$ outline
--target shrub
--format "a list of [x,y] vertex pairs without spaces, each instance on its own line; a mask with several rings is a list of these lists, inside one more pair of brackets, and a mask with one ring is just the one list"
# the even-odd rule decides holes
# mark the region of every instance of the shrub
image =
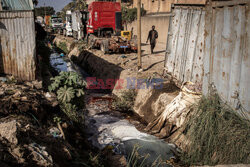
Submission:
[[77,122],[79,118],[82,118],[82,116],[79,117],[78,112],[78,110],[83,108],[84,106],[84,89],[86,85],[85,81],[82,80],[79,75],[75,72],[60,72],[59,76],[57,76],[51,79],[52,80],[52,84],[50,85],[48,89],[52,92],[52,91],[56,93],[58,101],[60,102],[60,106],[64,112],[65,112],[68,117]]
[[[124,23],[127,27],[127,24],[132,22],[137,19],[137,8],[128,8],[123,6],[122,9],[122,19],[123,25]],[[142,16],[146,15],[146,10],[143,9],[145,8],[141,8],[141,16]]]
[[116,110],[121,111],[133,111],[133,108],[136,95],[136,91],[133,89],[130,90],[122,92],[122,94],[120,98],[116,98],[113,102],[113,106]]
[[67,46],[68,45],[64,42],[60,42],[58,45],[58,48],[62,50],[65,54],[68,54],[69,52]]

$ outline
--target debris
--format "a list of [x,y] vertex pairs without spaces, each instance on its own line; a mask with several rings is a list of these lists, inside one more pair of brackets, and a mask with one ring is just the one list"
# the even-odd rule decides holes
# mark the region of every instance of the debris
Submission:
[[47,167],[52,167],[53,165],[53,161],[51,155],[50,156],[46,150],[46,147],[43,147],[35,143],[33,143],[28,145],[28,148],[31,152],[30,156],[32,156],[32,159],[38,164],[36,165]]
[[18,142],[18,140],[16,136],[17,132],[17,124],[15,120],[14,121],[6,122],[0,124],[0,137],[7,139],[9,142],[16,145]]
[[58,128],[54,127],[50,129],[49,130],[50,134],[55,138],[62,138],[63,136]]
[[122,58],[127,58],[127,56],[123,55],[119,56]]
[[0,113],[3,114],[26,113],[28,112],[35,116],[43,114],[44,113],[39,111],[41,111],[50,109],[46,106],[50,106],[55,107],[58,103],[55,97],[47,98],[46,97],[42,89],[42,83],[37,81],[32,81],[34,82],[27,82],[24,84],[12,84],[14,83],[6,84],[1,84],[0,87]]
[[0,81],[5,82],[7,82],[8,79],[5,77],[0,77]]
[[153,130],[152,131],[153,134],[157,134],[160,138],[168,137],[173,133],[171,132],[175,131],[183,125],[190,111],[193,104],[198,103],[201,98],[201,94],[198,92],[192,92],[194,91],[188,89],[186,85],[193,84],[191,83],[187,83],[183,85],[182,90],[179,94],[179,95],[174,98],[171,102],[171,103],[166,106],[164,112],[160,113],[160,114],[156,119],[149,123],[146,129],[144,130],[149,131]]

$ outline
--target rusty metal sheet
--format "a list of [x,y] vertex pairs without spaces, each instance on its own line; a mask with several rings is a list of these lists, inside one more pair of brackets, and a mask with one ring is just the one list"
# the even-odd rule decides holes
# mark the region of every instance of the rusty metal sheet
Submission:
[[167,48],[165,63],[165,68],[169,74],[170,74],[177,80],[178,84],[182,84],[183,82],[190,81],[195,82],[202,83],[203,75],[203,64],[204,46],[205,12],[204,8],[200,7],[175,7],[173,10],[173,17],[170,18],[170,23],[168,35]]
[[222,99],[230,105],[246,118],[250,118],[250,79],[249,73],[250,71],[250,54],[249,56],[250,40],[250,20],[249,7],[247,4],[243,5],[233,5],[221,7],[215,7],[212,3],[212,7],[208,7],[206,17],[205,41],[206,45],[204,66],[205,76],[203,82],[203,90],[204,94],[208,94],[210,85],[211,86],[216,89]]
[[0,55],[0,63],[2,71],[1,72],[6,74],[10,74],[17,77],[22,80],[35,80],[36,76],[35,74],[36,70],[35,61],[36,54],[35,50],[36,46],[35,39],[35,33],[34,16],[33,11],[0,11],[0,46],[1,50]]

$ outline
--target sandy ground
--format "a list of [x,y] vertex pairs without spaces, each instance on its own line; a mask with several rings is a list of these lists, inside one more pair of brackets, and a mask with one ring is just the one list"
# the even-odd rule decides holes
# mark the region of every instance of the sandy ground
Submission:
[[[153,54],[150,53],[150,45],[148,44],[143,43],[142,46],[142,64],[143,72],[137,74],[138,79],[139,78],[146,78],[156,74],[160,77],[163,73],[165,56],[165,49],[164,45],[160,44],[157,44]],[[138,63],[137,55],[136,53],[124,54],[109,54],[105,55],[99,50],[90,50],[90,52],[103,59],[124,69],[129,69],[133,73],[137,73],[137,61]]]
[[[157,43],[155,48],[154,51],[156,53],[152,54],[150,52],[150,45],[145,43],[142,43],[142,64],[143,72],[136,74],[138,78],[146,78],[156,74],[160,77],[163,73],[165,56],[165,48],[166,48],[165,44],[159,43]],[[128,69],[133,73],[137,73],[137,62],[138,62],[136,53],[125,54],[119,53],[121,54],[115,54],[113,53],[104,55],[101,51],[96,49],[88,50],[91,52],[95,55],[103,59],[108,62],[116,65],[124,69]],[[66,37],[57,35],[56,40],[65,41],[69,47],[70,49],[70,44],[77,41],[70,37]]]

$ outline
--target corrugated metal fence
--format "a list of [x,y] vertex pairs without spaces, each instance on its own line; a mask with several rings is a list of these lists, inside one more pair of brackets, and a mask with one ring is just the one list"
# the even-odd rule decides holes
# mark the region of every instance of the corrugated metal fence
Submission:
[[180,84],[187,81],[197,82],[202,83],[203,70],[204,40],[205,18],[205,12],[204,8],[196,7],[176,7],[173,11],[173,15],[170,19],[170,24],[168,36],[167,49],[165,66],[167,70]]
[[205,44],[206,42],[205,50],[206,50],[205,54],[204,69],[205,73],[203,85],[204,93],[207,94],[210,86],[211,85],[217,90],[221,98],[228,103],[238,111],[245,111],[239,113],[245,113],[250,118],[250,54],[250,24],[249,1],[245,0],[246,1],[238,0],[240,1],[224,2],[218,2],[212,3],[212,5],[207,7],[205,32],[206,32]]
[[238,0],[233,1],[213,2],[207,5],[205,10],[192,7],[175,7],[173,10],[173,16],[170,22],[170,28],[168,37],[165,67],[168,73],[169,73],[180,83],[188,81],[202,83],[204,94],[208,94],[211,86],[216,89],[221,98],[235,109],[242,112],[246,117],[250,118],[250,51],[250,25],[249,0]]
[[35,58],[36,54],[35,50],[36,46],[35,38],[35,34],[34,15],[33,11],[0,11],[0,66],[1,64],[0,73],[11,74],[17,77],[22,80],[33,80],[36,78],[35,71],[36,73]]

